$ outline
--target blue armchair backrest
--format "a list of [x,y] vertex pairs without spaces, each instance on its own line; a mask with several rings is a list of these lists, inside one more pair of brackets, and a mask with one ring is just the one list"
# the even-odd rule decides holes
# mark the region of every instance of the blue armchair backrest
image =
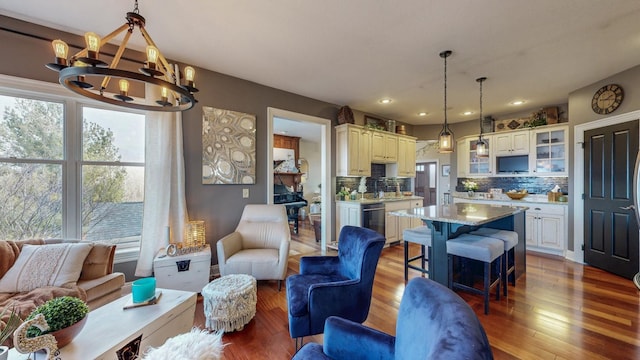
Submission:
[[396,329],[395,359],[493,359],[492,352],[485,332],[479,320],[467,303],[451,290],[433,281],[422,278],[414,278],[408,283],[401,301]]
[[382,235],[370,229],[352,226],[344,226],[341,231],[339,237],[338,253],[341,274],[351,279],[358,279],[373,282],[376,267],[385,239]]

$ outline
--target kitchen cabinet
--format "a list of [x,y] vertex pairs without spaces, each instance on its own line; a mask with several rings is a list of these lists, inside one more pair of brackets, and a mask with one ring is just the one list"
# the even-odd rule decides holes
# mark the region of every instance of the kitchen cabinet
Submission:
[[397,168],[396,177],[416,177],[416,140],[412,138],[404,137],[400,136],[402,137],[398,137],[398,155]]
[[[416,199],[410,201],[410,207],[411,209],[420,208],[424,206],[423,203],[423,199]],[[423,226],[424,224],[421,219],[417,218],[410,218],[410,221],[409,228],[414,228],[419,226]]]
[[380,131],[371,131],[371,163],[394,163],[398,161],[398,155],[399,151],[398,146],[398,135]]
[[423,206],[423,199],[414,199],[412,200],[405,200],[385,202],[385,228],[386,244],[397,242],[403,240],[403,231],[408,228],[414,228],[412,227],[422,226],[422,222],[419,218],[401,217],[390,215],[390,212],[409,209],[418,208]]
[[356,226],[361,226],[362,223],[361,218],[361,207],[360,203],[356,202],[336,202],[336,231],[339,235],[342,227],[347,225]]
[[350,124],[344,124],[336,127],[336,176],[371,176],[371,131],[368,131],[359,126]]
[[558,255],[564,255],[564,250],[567,236],[566,214],[567,210],[566,206],[546,205],[535,204],[529,207],[526,213],[525,221],[526,235],[526,243],[527,249],[542,252]]
[[549,129],[537,129],[533,131],[531,136],[533,143],[531,152],[534,156],[531,158],[533,171],[540,175],[560,176],[568,174],[568,163],[566,157],[568,153],[567,134],[567,126],[562,126]]
[[468,141],[464,139],[458,140],[456,145],[457,171],[457,177],[467,177],[467,173],[469,168],[469,145]]
[[568,237],[567,212],[567,205],[533,203],[526,201],[506,201],[466,199],[462,198],[454,198],[454,203],[479,203],[495,205],[527,206],[525,217],[525,239],[527,251],[534,251],[563,256]]
[[[478,140],[477,136],[460,139],[457,143],[458,155],[457,154],[458,163],[458,177],[477,176],[484,176],[492,174],[492,165],[491,156],[487,157],[478,157],[477,155],[476,148]],[[489,145],[489,153],[492,153],[492,136],[483,136],[484,141]]]
[[530,150],[530,130],[523,130],[521,131],[513,131],[501,133],[495,133],[493,136],[494,150],[492,151],[495,156],[524,155],[529,154]]

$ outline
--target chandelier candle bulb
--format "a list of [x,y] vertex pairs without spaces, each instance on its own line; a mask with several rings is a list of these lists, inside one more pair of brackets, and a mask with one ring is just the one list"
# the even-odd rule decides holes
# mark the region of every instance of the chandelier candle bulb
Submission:
[[93,59],[97,59],[98,57],[99,50],[100,46],[100,37],[96,34],[93,32],[88,32],[86,33],[85,34],[85,40],[88,52],[88,57]]
[[57,39],[52,41],[53,50],[54,50],[56,58],[56,62],[57,64],[67,66],[68,45],[63,41],[59,39]]
[[119,81],[119,87],[121,95],[128,96],[129,87],[129,83],[127,80],[123,79],[122,79],[120,80]]
[[146,47],[147,60],[149,68],[156,69],[156,65],[158,58],[158,49],[154,46],[150,45]]

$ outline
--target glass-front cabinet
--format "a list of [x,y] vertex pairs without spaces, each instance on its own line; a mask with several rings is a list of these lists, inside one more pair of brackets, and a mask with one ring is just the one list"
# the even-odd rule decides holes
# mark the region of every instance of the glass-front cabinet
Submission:
[[[492,174],[491,161],[491,157],[478,157],[476,147],[477,149],[478,136],[474,136],[461,139],[457,142],[458,177],[475,176],[483,176]],[[491,155],[492,149],[492,140],[491,136],[483,136],[484,141],[489,145],[489,152]]]
[[[484,157],[477,157],[477,146],[478,138],[469,140],[469,164],[468,175],[486,175],[491,174],[491,165],[490,156]],[[490,153],[491,151],[491,138],[488,136],[483,136],[483,140],[487,143]]]
[[534,171],[540,175],[548,174],[553,175],[565,174],[568,172],[567,165],[567,127],[561,127],[547,130],[534,130],[532,136],[535,143],[535,156]]

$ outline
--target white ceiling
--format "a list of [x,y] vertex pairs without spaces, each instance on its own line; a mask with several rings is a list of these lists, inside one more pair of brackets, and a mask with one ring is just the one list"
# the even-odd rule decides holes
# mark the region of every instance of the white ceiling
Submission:
[[[521,111],[509,104],[512,100],[525,99],[524,110],[565,103],[570,92],[640,64],[640,1],[636,0],[400,0],[193,0],[189,1],[139,0],[140,13],[147,19],[147,30],[166,57],[302,95],[412,124],[433,124],[442,122],[443,96],[443,61],[438,55],[442,50],[451,49],[454,53],[448,60],[448,116],[451,123],[477,118],[479,103],[477,76],[489,77],[484,84],[484,114],[498,116]],[[0,0],[0,13],[79,34],[92,30],[103,37],[123,23],[125,13],[133,9],[133,0],[89,1],[65,0]],[[376,102],[383,97],[394,99],[390,105],[383,105]],[[142,39],[136,35],[134,47],[143,49]],[[425,118],[416,116],[419,111],[429,112]],[[477,112],[471,116],[460,115],[468,110]]]

